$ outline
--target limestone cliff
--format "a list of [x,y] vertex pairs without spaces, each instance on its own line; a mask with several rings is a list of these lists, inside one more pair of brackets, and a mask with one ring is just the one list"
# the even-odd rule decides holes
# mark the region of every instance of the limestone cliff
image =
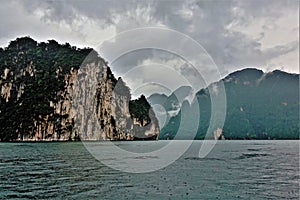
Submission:
[[147,101],[132,101],[129,89],[121,78],[116,79],[105,61],[92,49],[78,49],[67,44],[61,45],[52,39],[46,43],[38,43],[30,38],[24,37],[11,42],[9,46],[4,49],[0,49],[0,141],[29,140],[119,140],[150,139],[157,139],[159,131],[158,122],[150,105],[146,110],[130,109],[130,105],[140,103],[144,105]]

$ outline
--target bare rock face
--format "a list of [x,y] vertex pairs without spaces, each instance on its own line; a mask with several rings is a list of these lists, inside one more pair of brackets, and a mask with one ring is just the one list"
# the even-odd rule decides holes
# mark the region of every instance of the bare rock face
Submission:
[[148,110],[143,117],[147,118],[147,122],[136,120],[135,115],[136,110],[130,110],[131,99],[130,91],[121,78],[117,80],[114,77],[110,69],[105,63],[100,61],[100,62],[91,63],[84,66],[79,69],[73,93],[73,109],[75,124],[75,135],[80,135],[83,140],[124,140],[147,139],[157,139],[159,131],[158,122],[149,104]]
[[40,140],[114,140],[157,139],[159,132],[158,122],[152,109],[144,97],[132,101],[130,91],[121,78],[116,79],[105,61],[95,52],[91,49],[78,49],[67,44],[61,45],[52,40],[47,43],[38,43],[27,37],[19,38],[11,43],[6,49],[0,49],[0,141],[31,140],[35,141]]

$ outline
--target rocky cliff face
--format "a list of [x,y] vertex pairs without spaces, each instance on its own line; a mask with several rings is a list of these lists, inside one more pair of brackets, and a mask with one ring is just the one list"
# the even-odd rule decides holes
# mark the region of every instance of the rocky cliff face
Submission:
[[[146,139],[157,139],[159,131],[158,122],[151,107],[149,106],[146,112],[141,116],[137,117],[137,112],[141,113],[143,104],[148,103],[145,98],[145,101],[137,100],[131,101],[130,91],[121,78],[120,77],[117,81],[106,64],[100,61],[88,64],[79,69],[73,92],[73,104],[74,112],[73,119],[75,119],[75,132],[79,133],[81,137],[86,140],[96,140],[100,139],[109,140],[123,140]],[[137,105],[140,108],[136,110],[130,109],[130,105],[138,101]]]
[[8,47],[0,50],[0,87],[1,91],[0,100],[0,141],[27,140],[123,140],[146,139],[157,139],[159,131],[158,122],[150,106],[146,107],[147,110],[129,109],[131,105],[149,105],[144,98],[132,101],[129,89],[120,77],[117,81],[106,62],[90,49],[78,49],[67,44],[61,45],[52,40],[47,43],[38,43],[30,38],[18,38],[16,41],[12,41]]

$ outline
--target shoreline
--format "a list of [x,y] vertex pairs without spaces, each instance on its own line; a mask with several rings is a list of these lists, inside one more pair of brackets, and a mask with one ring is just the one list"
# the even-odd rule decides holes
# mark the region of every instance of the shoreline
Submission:
[[[157,141],[191,141],[187,139],[179,139],[177,140],[79,140],[75,141],[69,140],[32,140],[14,141],[0,141],[0,143],[67,143],[86,142],[114,142],[129,142],[142,141],[146,142]],[[218,142],[223,141],[300,141],[300,139],[229,139],[225,140],[218,140]],[[216,141],[213,139],[195,139],[192,141],[203,141],[207,140],[210,141]]]

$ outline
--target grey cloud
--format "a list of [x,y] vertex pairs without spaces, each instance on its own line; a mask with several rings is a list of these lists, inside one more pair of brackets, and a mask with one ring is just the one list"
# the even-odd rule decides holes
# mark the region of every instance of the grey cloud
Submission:
[[272,48],[270,48],[263,52],[264,56],[264,57],[268,58],[272,58],[280,56],[288,53],[299,49],[299,41],[295,41],[284,45],[278,45]]
[[[48,1],[27,0],[23,1],[15,1],[15,10],[20,12],[11,13],[6,8],[11,4],[6,1],[2,2],[2,19],[0,22],[6,27],[0,29],[0,36],[3,38],[15,37],[16,34],[30,33],[51,35],[52,29],[47,29],[47,24],[58,23],[64,22],[70,26],[73,36],[65,30],[54,34],[52,38],[68,38],[73,41],[82,43],[88,36],[79,31],[80,27],[77,27],[76,21],[83,17],[87,20],[94,20],[98,23],[99,29],[114,25],[117,33],[133,28],[152,26],[159,26],[174,29],[187,35],[194,39],[202,45],[215,61],[222,75],[242,67],[254,66],[253,67],[265,65],[268,61],[299,49],[299,40],[287,44],[275,45],[265,50],[261,41],[265,36],[264,32],[258,32],[257,35],[246,35],[239,31],[228,29],[229,24],[236,24],[242,27],[246,27],[260,20],[264,22],[262,26],[262,31],[273,29],[278,31],[282,27],[276,27],[276,21],[288,13],[298,13],[299,6],[299,2],[294,0],[274,0],[270,1],[262,0],[249,0],[213,1],[193,0],[181,1],[177,0],[173,1],[141,1],[111,0],[73,1],[69,0],[65,1]],[[165,61],[175,59],[169,53],[150,50],[136,52],[126,56],[113,64],[116,69],[124,68],[116,73],[128,70],[132,67],[148,59]],[[40,11],[43,15],[39,25],[37,20],[30,23],[30,19],[26,19],[25,25],[22,21],[22,16],[25,16],[36,11]],[[193,70],[187,67],[182,67],[180,72],[184,75],[193,75]],[[298,32],[299,32],[299,24],[290,24]],[[192,58],[196,56],[197,52],[189,52]],[[19,20],[16,21],[11,20],[13,15]],[[208,74],[211,69],[207,68],[205,74]],[[36,29],[35,31],[29,29]]]
[[[250,38],[240,33],[233,33],[229,34],[225,27],[230,23],[234,21],[244,26],[259,18],[265,18],[268,23],[272,23],[275,19],[286,13],[289,9],[296,10],[299,6],[297,1],[290,0],[286,1],[278,0],[269,1],[261,0],[235,1],[203,1],[199,0],[191,1],[119,1],[115,0],[109,1],[104,0],[100,1],[32,1],[23,3],[24,7],[30,10],[41,8],[48,11],[44,17],[48,20],[52,20],[57,21],[64,20],[72,24],[72,20],[76,19],[76,16],[83,15],[93,19],[101,20],[102,26],[114,24],[118,32],[132,28],[157,24],[161,24],[184,33],[194,38],[203,45],[216,61],[218,65],[235,65],[235,59],[243,60],[243,57],[249,57],[247,54],[253,54],[251,57],[258,57],[259,54],[263,55],[258,43],[259,38]],[[187,17],[179,13],[183,10],[190,13],[192,17]],[[246,52],[236,52],[241,50],[247,50]],[[252,53],[247,51],[249,50],[253,51]],[[144,11],[148,9],[148,13]]]

